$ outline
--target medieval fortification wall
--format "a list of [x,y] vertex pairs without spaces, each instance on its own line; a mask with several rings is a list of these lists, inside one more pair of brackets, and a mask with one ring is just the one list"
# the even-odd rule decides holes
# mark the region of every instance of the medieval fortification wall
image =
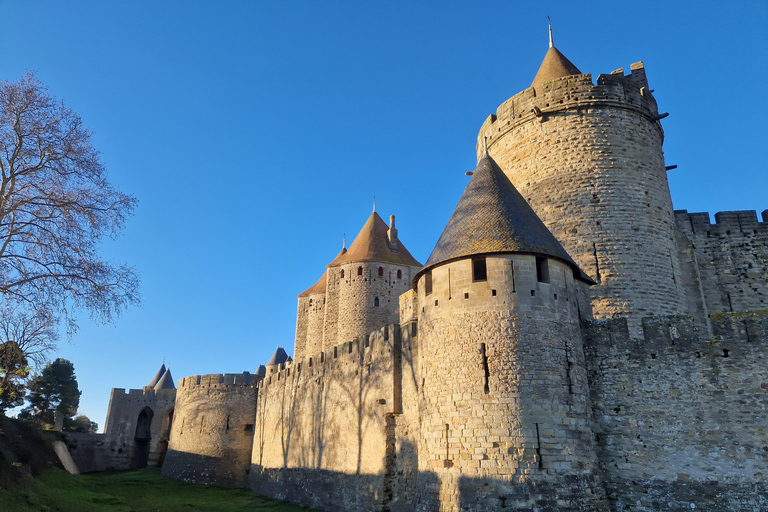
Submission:
[[349,342],[341,344],[286,366],[278,372],[268,375],[258,386],[258,400],[249,485],[255,492],[293,501],[307,506],[330,510],[343,503],[345,510],[379,510],[392,493],[391,488],[394,475],[394,415],[401,413],[400,374],[401,339],[399,325],[391,325]]
[[768,350],[768,311],[748,313],[711,315],[715,337],[699,336],[691,316],[644,320],[644,338],[636,341],[629,336],[625,319],[594,321],[584,330],[587,364],[599,459],[612,510],[652,511],[661,510],[720,510],[753,511],[768,510]]
[[196,376],[180,380],[169,450],[162,473],[184,480],[248,487],[257,492],[323,510],[426,512],[521,510],[595,511],[720,510],[760,512],[768,509],[768,210],[759,223],[754,212],[721,212],[712,225],[707,214],[673,212],[662,149],[661,118],[640,62],[625,76],[621,69],[608,76],[570,75],[529,88],[502,104],[481,128],[477,153],[487,150],[580,267],[598,283],[590,288],[562,258],[522,252],[457,255],[423,270],[414,292],[410,285],[419,268],[369,261],[329,265],[323,291],[298,298],[296,361],[272,365],[263,381],[238,375]]
[[677,226],[684,238],[679,241],[681,256],[693,269],[684,278],[687,289],[686,295],[697,301],[689,307],[702,315],[768,309],[768,291],[765,286],[768,273],[768,209],[761,212],[762,222],[759,222],[755,211],[720,212],[715,214],[715,224],[710,223],[709,213],[689,213],[685,210],[675,211]]
[[170,389],[163,389],[156,391],[150,388],[136,389],[112,388],[104,434],[67,434],[67,445],[78,467],[81,472],[126,470],[162,464],[167,448],[173,416],[176,390]]
[[162,470],[162,474],[179,480],[233,487],[241,487],[246,484],[254,429],[258,376],[245,372],[241,374],[214,374],[181,378],[177,390],[175,418],[171,433],[171,441]]

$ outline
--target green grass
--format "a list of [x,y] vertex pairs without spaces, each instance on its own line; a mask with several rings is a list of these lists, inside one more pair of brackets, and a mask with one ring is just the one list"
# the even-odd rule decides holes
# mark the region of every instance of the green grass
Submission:
[[243,489],[228,489],[204,486],[174,481],[161,476],[156,468],[118,473],[101,473],[73,476],[58,468],[50,468],[37,478],[28,478],[24,488],[9,490],[0,490],[0,511],[29,512],[190,512],[198,511],[213,512],[299,512],[307,509],[262,497]]

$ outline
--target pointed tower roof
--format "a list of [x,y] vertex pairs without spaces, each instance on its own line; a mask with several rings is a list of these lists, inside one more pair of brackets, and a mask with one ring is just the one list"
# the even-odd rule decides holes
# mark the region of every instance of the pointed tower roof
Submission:
[[288,355],[282,347],[278,347],[271,358],[267,363],[267,365],[277,365],[285,363],[289,359]]
[[310,295],[319,293],[323,293],[326,291],[327,281],[327,275],[325,271],[318,281],[314,285],[297,296],[302,297]]
[[568,76],[581,74],[581,71],[572,63],[558,50],[554,47],[552,35],[551,24],[549,27],[549,48],[531,86],[537,89],[545,83],[556,79]]
[[460,200],[423,269],[414,278],[414,288],[421,274],[433,267],[446,262],[475,255],[499,253],[525,253],[549,256],[569,264],[574,272],[574,276],[593,285],[595,283],[583,273],[490,156],[486,154],[479,162]]
[[147,386],[147,387],[154,388],[160,380],[166,371],[166,368],[164,362],[163,362],[161,366]]
[[390,246],[387,233],[389,228],[382,218],[374,211],[367,220],[348,250],[331,262],[328,266],[334,266],[355,261],[378,261],[413,266],[421,265],[408,251],[398,238],[397,243],[397,250],[393,250]]
[[[302,297],[310,295],[319,293],[323,293],[326,291],[327,283],[327,275],[325,271],[318,281],[311,287],[297,296]],[[344,243],[341,250],[334,259],[334,261],[339,258],[347,252],[347,250]]]
[[170,368],[168,368],[159,380],[154,387],[155,392],[161,389],[176,389],[174,384],[172,374],[171,376]]

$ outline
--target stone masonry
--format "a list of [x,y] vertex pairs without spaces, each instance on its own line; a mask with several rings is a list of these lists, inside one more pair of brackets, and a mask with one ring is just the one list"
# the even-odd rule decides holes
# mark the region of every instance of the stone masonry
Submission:
[[[503,103],[482,125],[478,139],[478,165],[426,264],[422,267],[401,244],[392,217],[388,226],[374,211],[349,249],[343,248],[314,285],[298,296],[294,361],[281,347],[258,375],[218,374],[181,378],[178,391],[115,390],[107,428],[118,418],[126,440],[155,447],[147,460],[172,478],[208,484],[247,487],[259,493],[332,512],[671,511],[764,512],[768,503],[768,212],[719,212],[711,224],[708,213],[673,212],[664,161],[662,120],[641,62],[596,79],[582,72],[551,44],[532,86]],[[83,440],[79,453],[106,468],[117,446]],[[166,428],[171,432],[165,462],[160,454]]]

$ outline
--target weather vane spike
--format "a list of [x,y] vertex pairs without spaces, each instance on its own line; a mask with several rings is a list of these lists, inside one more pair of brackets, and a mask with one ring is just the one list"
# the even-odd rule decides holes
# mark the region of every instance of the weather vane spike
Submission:
[[553,42],[552,30],[551,25],[551,20],[549,15],[547,15],[548,20],[549,32],[549,46],[550,48],[554,47]]

